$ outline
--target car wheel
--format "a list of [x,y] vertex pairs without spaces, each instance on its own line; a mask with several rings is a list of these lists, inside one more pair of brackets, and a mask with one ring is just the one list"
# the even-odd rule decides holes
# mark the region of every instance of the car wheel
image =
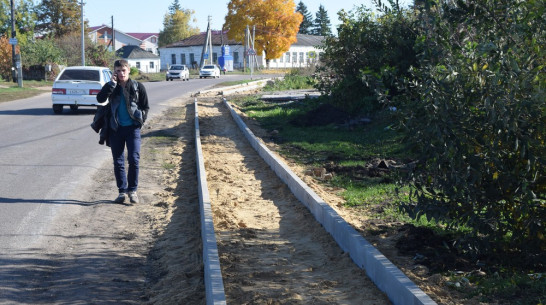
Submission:
[[53,110],[55,114],[59,114],[62,113],[63,109],[63,105],[55,104],[53,106]]
[[70,105],[70,109],[73,111],[77,111],[78,110],[78,106],[76,105]]

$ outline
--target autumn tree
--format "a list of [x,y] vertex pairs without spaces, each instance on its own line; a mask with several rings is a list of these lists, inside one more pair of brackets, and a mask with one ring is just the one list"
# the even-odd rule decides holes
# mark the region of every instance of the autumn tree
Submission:
[[169,8],[169,12],[165,14],[163,24],[164,28],[159,34],[159,46],[161,47],[181,40],[188,37],[199,33],[199,28],[190,26],[190,21],[195,21],[192,17],[195,11],[188,9],[182,9],[176,0]]
[[329,17],[327,12],[323,5],[320,5],[319,8],[318,12],[316,14],[316,19],[315,17],[313,32],[312,30],[313,35],[326,36],[331,35],[331,25]]
[[300,25],[298,34],[311,34],[311,30],[313,26],[313,21],[312,16],[310,12],[308,12],[307,6],[301,1],[300,1],[297,6],[296,11],[300,13],[303,17],[303,19]]
[[0,79],[6,80],[11,78],[12,56],[12,47],[9,43],[9,38],[4,35],[0,35]]
[[36,10],[38,23],[36,26],[36,30],[50,36],[61,37],[67,34],[81,30],[81,7],[78,0],[43,0]]
[[297,41],[296,35],[303,18],[302,14],[295,11],[295,4],[293,0],[231,0],[228,4],[228,13],[225,18],[224,29],[228,29],[228,38],[243,42],[244,40],[246,27],[255,27],[255,48],[258,55],[264,52],[267,63],[271,60],[279,57],[288,50],[291,45]]

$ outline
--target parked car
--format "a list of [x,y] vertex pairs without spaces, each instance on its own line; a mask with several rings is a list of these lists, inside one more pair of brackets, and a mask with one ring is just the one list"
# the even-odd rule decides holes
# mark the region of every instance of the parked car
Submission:
[[74,112],[81,106],[90,106],[95,107],[107,103],[98,103],[96,96],[104,85],[111,80],[112,74],[111,70],[107,67],[89,66],[76,66],[72,67],[68,67],[62,70],[55,80],[52,87],[52,101],[54,113],[58,114],[62,113],[64,105],[69,106]]
[[189,70],[186,65],[172,65],[168,70],[166,74],[166,81],[171,81],[174,79],[182,79],[183,81],[188,80],[189,80]]
[[210,77],[219,78],[220,76],[220,68],[216,65],[206,65],[202,67],[199,72],[199,77],[202,78]]

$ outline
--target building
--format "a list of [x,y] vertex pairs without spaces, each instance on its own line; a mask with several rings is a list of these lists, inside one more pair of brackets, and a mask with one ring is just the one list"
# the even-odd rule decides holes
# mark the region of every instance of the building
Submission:
[[[198,69],[201,60],[201,56],[206,39],[206,32],[204,32],[189,37],[182,40],[163,47],[159,49],[161,61],[161,70],[167,70],[172,64],[184,64],[194,69]],[[231,54],[234,58],[234,63],[240,59],[243,55],[244,49],[242,45],[238,42],[233,40],[228,40],[226,33],[219,31],[211,31],[212,57],[214,63],[218,63],[218,57],[221,56],[221,45],[229,45]]]
[[269,64],[269,68],[302,68],[310,66],[318,61],[320,55],[320,51],[318,48],[324,43],[325,36],[320,36],[301,34],[297,34],[297,42],[291,45],[290,49],[279,58],[270,60]]
[[159,55],[158,50],[158,41],[159,33],[125,33],[105,25],[90,27],[88,35],[93,42],[107,46],[111,50],[115,49],[116,51],[125,46],[131,45],[132,46],[137,46],[156,55]]
[[[206,38],[206,32],[201,33],[163,47],[159,49],[161,61],[161,69],[166,70],[170,65],[177,64],[184,64],[195,69],[197,69],[201,60],[201,56]],[[269,65],[270,68],[300,68],[305,67],[317,61],[319,54],[319,47],[322,43],[325,37],[301,34],[297,34],[297,42],[290,47],[289,51],[279,58],[274,60],[270,60]],[[222,45],[229,45],[230,54],[233,58],[233,67],[237,69],[242,69],[244,65],[244,59],[245,49],[242,43],[234,40],[229,40],[225,32],[219,31],[212,31],[211,35],[212,49],[212,58],[214,63],[218,63],[218,57],[222,55],[221,50]],[[264,58],[263,54],[256,57],[257,64],[261,67],[265,66]]]
[[135,67],[144,73],[160,73],[160,58],[159,56],[148,51],[144,50],[138,46],[131,45],[127,45],[117,50],[116,53],[117,56],[127,60],[130,66],[131,67]]

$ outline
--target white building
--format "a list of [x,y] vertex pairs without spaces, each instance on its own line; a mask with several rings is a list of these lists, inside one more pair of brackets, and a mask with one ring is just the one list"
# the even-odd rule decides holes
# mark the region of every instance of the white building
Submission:
[[159,56],[154,54],[137,46],[129,45],[121,48],[117,50],[116,54],[117,56],[127,60],[130,66],[131,67],[135,67],[144,73],[160,73],[160,60]]
[[[206,38],[206,31],[163,47],[159,48],[161,63],[161,70],[166,70],[170,65],[177,64],[184,64],[194,69],[198,68],[201,61],[201,56]],[[291,46],[288,52],[286,52],[280,59],[270,60],[269,64],[270,68],[296,68],[305,67],[318,60],[319,51],[318,47],[322,44],[324,37],[320,36],[297,34],[298,41]],[[230,54],[233,58],[233,68],[238,69],[242,69],[244,65],[244,55],[245,51],[244,47],[241,43],[234,40],[229,40],[225,32],[217,31],[212,31],[212,55],[213,63],[218,63],[218,57],[222,55],[221,50],[222,45],[229,45],[230,49]],[[258,66],[265,67],[264,56],[256,56]]]
[[90,27],[88,35],[93,42],[107,46],[111,51],[113,46],[117,50],[125,46],[138,46],[144,50],[148,51],[159,56],[158,49],[158,41],[159,33],[125,33],[105,25],[98,26]]
[[323,44],[325,38],[324,36],[320,36],[301,34],[297,34],[297,42],[291,45],[290,49],[279,58],[270,60],[269,65],[270,68],[304,68],[317,62],[320,55],[320,50],[317,48]]

